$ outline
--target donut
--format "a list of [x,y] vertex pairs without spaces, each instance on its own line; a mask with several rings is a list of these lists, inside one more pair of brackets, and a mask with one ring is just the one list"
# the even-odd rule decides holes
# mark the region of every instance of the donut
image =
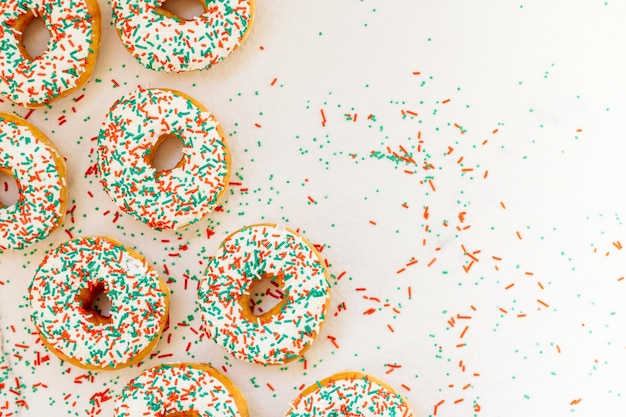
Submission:
[[218,417],[249,417],[247,403],[241,391],[225,376],[207,364],[191,363],[164,364],[148,369],[126,384],[118,398],[114,410],[114,417]]
[[[89,80],[95,66],[97,52],[99,48],[101,27],[100,12],[97,0],[5,0],[0,3],[0,94],[19,105],[32,108],[47,105],[79,88]],[[37,57],[30,57],[22,42],[22,33],[32,20],[40,16],[50,35],[47,50]]]
[[[108,113],[98,136],[98,168],[101,182],[105,190],[122,211],[127,212],[156,230],[177,229],[195,222],[213,210],[224,193],[230,174],[230,154],[222,128],[214,117],[199,103],[192,98],[175,90],[139,88],[115,102]],[[153,154],[163,140],[173,135],[183,143],[183,157],[175,168],[165,171],[157,171],[151,164]]]
[[66,167],[63,159],[51,141],[37,128],[25,120],[9,114],[0,113],[0,171],[11,176],[18,182],[19,199],[16,204],[9,206],[0,206],[0,251],[11,249],[23,249],[45,238],[62,223],[65,216],[67,199],[66,178]]
[[[97,236],[72,239],[56,247],[45,256],[38,269],[29,288],[29,296],[32,320],[45,346],[61,359],[83,368],[91,370],[113,370],[132,365],[142,360],[156,345],[168,318],[169,300],[169,290],[155,271],[141,255],[110,237]],[[91,304],[99,293],[104,293],[111,302],[110,315],[98,311]]]
[[125,47],[142,65],[151,70],[171,72],[180,72],[200,70],[209,68],[225,59],[239,46],[248,35],[254,16],[254,0],[201,0],[205,13],[188,21],[179,17],[162,7],[163,0],[112,0],[113,16],[118,35]]
[[[268,223],[247,226],[228,236],[221,244],[215,256],[210,259],[199,289],[198,303],[207,335],[238,359],[259,364],[285,364],[301,356],[316,338],[327,313],[330,299],[330,284],[323,260],[311,243],[293,230]],[[250,307],[250,289],[253,283],[261,278],[270,278],[283,288],[284,298],[270,310],[258,316],[253,314]]]
[[313,416],[324,417],[339,416],[388,417],[410,417],[414,415],[412,410],[406,399],[386,383],[372,376],[352,371],[338,373],[315,383],[302,391],[292,403],[291,407],[286,414],[286,417],[306,417]]

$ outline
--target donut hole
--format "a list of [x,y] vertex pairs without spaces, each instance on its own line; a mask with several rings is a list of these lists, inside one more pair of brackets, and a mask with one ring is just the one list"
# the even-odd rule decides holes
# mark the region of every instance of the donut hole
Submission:
[[81,303],[83,309],[87,320],[96,325],[108,324],[112,323],[111,315],[112,303],[108,296],[104,283],[98,283],[94,285],[89,285],[89,288],[82,290],[76,298],[79,303]]
[[105,318],[111,318],[111,313],[112,303],[103,288],[102,290],[96,293],[89,309],[94,312]]
[[283,280],[281,276],[265,273],[260,278],[252,282],[249,289],[249,294],[242,299],[242,303],[245,303],[244,308],[248,314],[246,315],[270,321],[274,315],[276,315],[285,303],[284,286]]
[[15,205],[19,200],[19,187],[17,181],[9,172],[0,169],[0,207],[7,207]]
[[170,15],[182,20],[192,20],[202,15],[208,11],[207,7],[204,1],[198,0],[165,0],[161,5],[161,7],[163,14]]
[[43,54],[48,48],[51,37],[51,35],[42,18],[32,12],[27,13],[19,16],[15,24],[15,29],[19,32],[21,32],[21,36],[19,44],[22,55],[29,60],[34,60]]
[[173,134],[166,134],[161,136],[160,136],[149,152],[146,157],[148,163],[157,173],[159,175],[171,170],[181,165],[184,157],[184,146],[179,137]]

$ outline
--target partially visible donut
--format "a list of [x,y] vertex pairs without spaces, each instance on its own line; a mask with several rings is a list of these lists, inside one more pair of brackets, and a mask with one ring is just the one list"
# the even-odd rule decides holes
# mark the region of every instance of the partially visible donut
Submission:
[[338,373],[315,383],[302,391],[292,403],[291,407],[286,414],[286,417],[308,417],[312,416],[323,417],[346,416],[381,417],[413,417],[413,412],[407,400],[386,383],[372,376],[352,371]]
[[205,13],[191,20],[181,19],[162,7],[163,0],[113,0],[112,6],[116,29],[122,42],[129,52],[146,68],[157,71],[178,72],[200,70],[209,68],[225,59],[239,46],[248,35],[254,16],[254,0],[201,0]]
[[[32,320],[44,344],[60,358],[82,368],[93,370],[111,370],[126,367],[141,361],[157,344],[168,317],[169,291],[166,285],[156,272],[140,254],[109,237],[82,237],[65,242],[48,253],[41,263],[29,288],[31,313]],[[111,313],[107,314],[92,307],[93,299],[100,293],[104,293],[111,302]]]
[[[291,361],[302,355],[310,346],[317,336],[326,317],[330,299],[330,286],[326,269],[320,255],[311,243],[293,230],[272,224],[257,224],[242,228],[229,236],[222,242],[215,256],[210,259],[199,290],[199,305],[207,334],[238,359],[261,364],[283,364]],[[266,277],[272,278],[281,286],[284,294],[283,300],[270,310],[259,316],[254,315],[249,307],[250,289],[254,281]]]
[[[121,209],[157,230],[177,229],[195,222],[213,210],[224,193],[228,183],[230,167],[230,154],[222,128],[212,114],[196,100],[176,90],[139,88],[116,101],[110,109],[102,126],[98,139],[98,165],[101,182],[105,190]],[[164,138],[173,135],[183,143],[183,157],[175,168],[165,171],[157,171],[151,163],[154,152]]]
[[247,403],[242,393],[227,377],[208,365],[196,363],[172,363],[150,368],[126,384],[117,400],[114,412],[115,417],[249,417]]
[[[5,0],[0,3],[0,93],[15,103],[27,107],[39,107],[47,105],[79,88],[89,80],[95,66],[96,56],[99,48],[101,27],[100,12],[97,0]],[[37,16],[41,17],[50,35],[48,47],[39,57],[31,58],[22,43],[22,33],[31,21]]]
[[66,169],[64,160],[50,140],[37,128],[25,120],[9,114],[0,113],[0,171],[12,176],[18,184],[19,198],[16,204],[4,207],[0,203],[0,251],[11,249],[23,249],[45,238],[62,223],[66,212],[67,195]]

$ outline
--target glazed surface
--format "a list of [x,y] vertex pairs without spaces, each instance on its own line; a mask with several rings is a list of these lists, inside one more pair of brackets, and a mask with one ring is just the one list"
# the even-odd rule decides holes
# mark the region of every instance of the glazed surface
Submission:
[[[230,155],[219,124],[212,114],[190,97],[173,90],[139,88],[116,101],[107,114],[98,138],[98,165],[100,177],[105,190],[120,208],[155,229],[175,229],[195,222],[215,208],[228,183],[230,160]],[[159,139],[172,134],[183,143],[183,156],[180,164],[171,170],[159,172],[149,163],[149,157]]]
[[112,5],[116,28],[124,46],[145,67],[153,70],[171,72],[191,71],[209,68],[229,56],[244,39],[251,24],[254,7],[252,0],[216,0],[206,1],[204,14],[191,20],[186,20],[171,16],[161,8],[161,0],[114,0]]
[[287,417],[308,417],[312,416],[325,417],[348,416],[379,417],[412,417],[413,413],[407,401],[399,394],[386,384],[373,377],[360,373],[345,372],[318,382],[305,390],[293,403],[292,407],[287,414]]
[[[294,359],[315,339],[326,316],[330,287],[321,258],[309,242],[291,230],[268,224],[261,224],[242,228],[224,240],[215,256],[211,258],[199,291],[199,304],[206,329],[216,343],[222,346],[237,358],[251,362],[266,364],[282,364]],[[244,294],[249,293],[251,284],[266,274],[280,277],[283,283],[284,304],[270,320],[251,320],[246,316],[245,307],[238,302]]]
[[[25,106],[37,106],[49,103],[59,96],[70,92],[85,82],[93,69],[96,51],[99,47],[100,37],[100,12],[97,2],[86,0],[21,0],[0,2],[0,93],[15,103]],[[28,13],[32,13],[42,18],[50,35],[47,49],[38,57],[31,60],[20,51],[21,34],[14,27],[17,18]]]
[[[114,417],[159,417],[170,414],[195,411],[197,417],[248,417],[241,414],[237,406],[237,399],[224,383],[216,377],[217,371],[204,369],[188,364],[164,364],[145,371],[125,385],[118,399],[114,412]],[[210,368],[204,364],[203,368]]]
[[[40,265],[29,289],[32,321],[40,334],[50,346],[67,357],[89,367],[102,368],[114,368],[132,361],[158,339],[168,309],[167,294],[162,289],[158,275],[145,259],[141,260],[118,243],[102,237],[87,237],[67,241],[48,253]],[[90,308],[77,301],[83,291],[92,291],[101,285],[111,302],[110,323],[98,324],[89,319],[95,314]]]
[[17,182],[20,196],[16,204],[4,207],[0,206],[0,251],[8,249],[22,249],[40,241],[48,236],[65,215],[66,185],[65,168],[63,160],[55,148],[39,139],[42,133],[25,121],[4,113],[0,113],[0,170],[12,176]]

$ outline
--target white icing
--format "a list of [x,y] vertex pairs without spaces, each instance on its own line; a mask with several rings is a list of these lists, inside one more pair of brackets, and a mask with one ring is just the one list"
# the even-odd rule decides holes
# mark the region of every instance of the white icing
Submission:
[[140,63],[150,69],[171,72],[191,71],[205,69],[221,61],[233,52],[244,38],[250,24],[252,9],[250,0],[216,0],[206,1],[207,12],[191,20],[186,20],[164,16],[158,9],[163,1],[155,0],[113,0],[112,5],[115,24],[123,44]]
[[332,382],[322,383],[312,392],[297,399],[287,414],[287,417],[307,417],[314,416],[323,417],[346,416],[381,417],[408,417],[413,416],[410,406],[402,396],[395,392],[370,379],[365,375],[355,378],[343,378],[335,380],[331,377]]
[[61,212],[61,201],[66,200],[65,185],[66,178],[60,176],[55,156],[62,161],[56,150],[37,139],[25,121],[19,124],[8,120],[0,114],[0,169],[7,171],[17,180],[20,196],[16,204],[5,207],[0,207],[0,250],[9,249],[22,249],[43,239],[57,226],[64,213]]
[[158,367],[148,369],[128,383],[123,389],[115,408],[114,417],[161,417],[174,412],[181,412],[195,410],[200,417],[239,417],[240,413],[233,396],[222,382],[208,372],[193,367],[185,364],[165,364]]
[[[103,187],[120,208],[156,229],[175,229],[197,221],[215,208],[228,180],[229,163],[226,143],[219,133],[219,125],[211,113],[195,106],[189,98],[177,92],[155,89],[144,89],[140,88],[123,97],[114,104],[109,112],[100,132],[98,143],[99,171]],[[171,170],[157,174],[156,170],[145,160],[160,136],[173,134],[179,138],[185,147],[181,165]]]
[[[64,243],[47,254],[39,267],[30,288],[31,317],[40,334],[58,351],[84,365],[106,368],[119,366],[129,362],[146,349],[160,334],[162,319],[167,313],[167,294],[160,289],[158,275],[145,260],[140,260],[133,256],[122,246],[100,237],[75,239]],[[75,300],[81,290],[93,287],[102,284],[111,302],[111,324],[94,324],[88,320],[92,313]]]
[[[210,261],[199,291],[199,304],[206,329],[213,339],[239,359],[262,364],[278,364],[287,362],[297,357],[303,349],[311,344],[317,335],[327,312],[326,307],[330,294],[330,286],[326,278],[323,261],[304,238],[286,229],[267,225],[256,225],[241,229],[230,236],[223,242],[215,256]],[[239,301],[242,295],[248,293],[251,283],[265,273],[283,277],[285,303],[281,310],[270,322],[263,324],[260,320],[250,321],[245,317]]]
[[[93,42],[99,42],[99,30],[93,31],[93,21],[99,18],[99,9],[90,10],[86,0],[25,0],[21,1],[0,1],[0,93],[16,103],[24,106],[50,103],[54,98],[75,88],[79,80],[85,73],[90,53],[95,51],[99,47]],[[14,20],[31,11],[37,16],[41,16],[51,36],[47,50],[33,60],[24,57],[19,49],[21,34],[12,27]]]

